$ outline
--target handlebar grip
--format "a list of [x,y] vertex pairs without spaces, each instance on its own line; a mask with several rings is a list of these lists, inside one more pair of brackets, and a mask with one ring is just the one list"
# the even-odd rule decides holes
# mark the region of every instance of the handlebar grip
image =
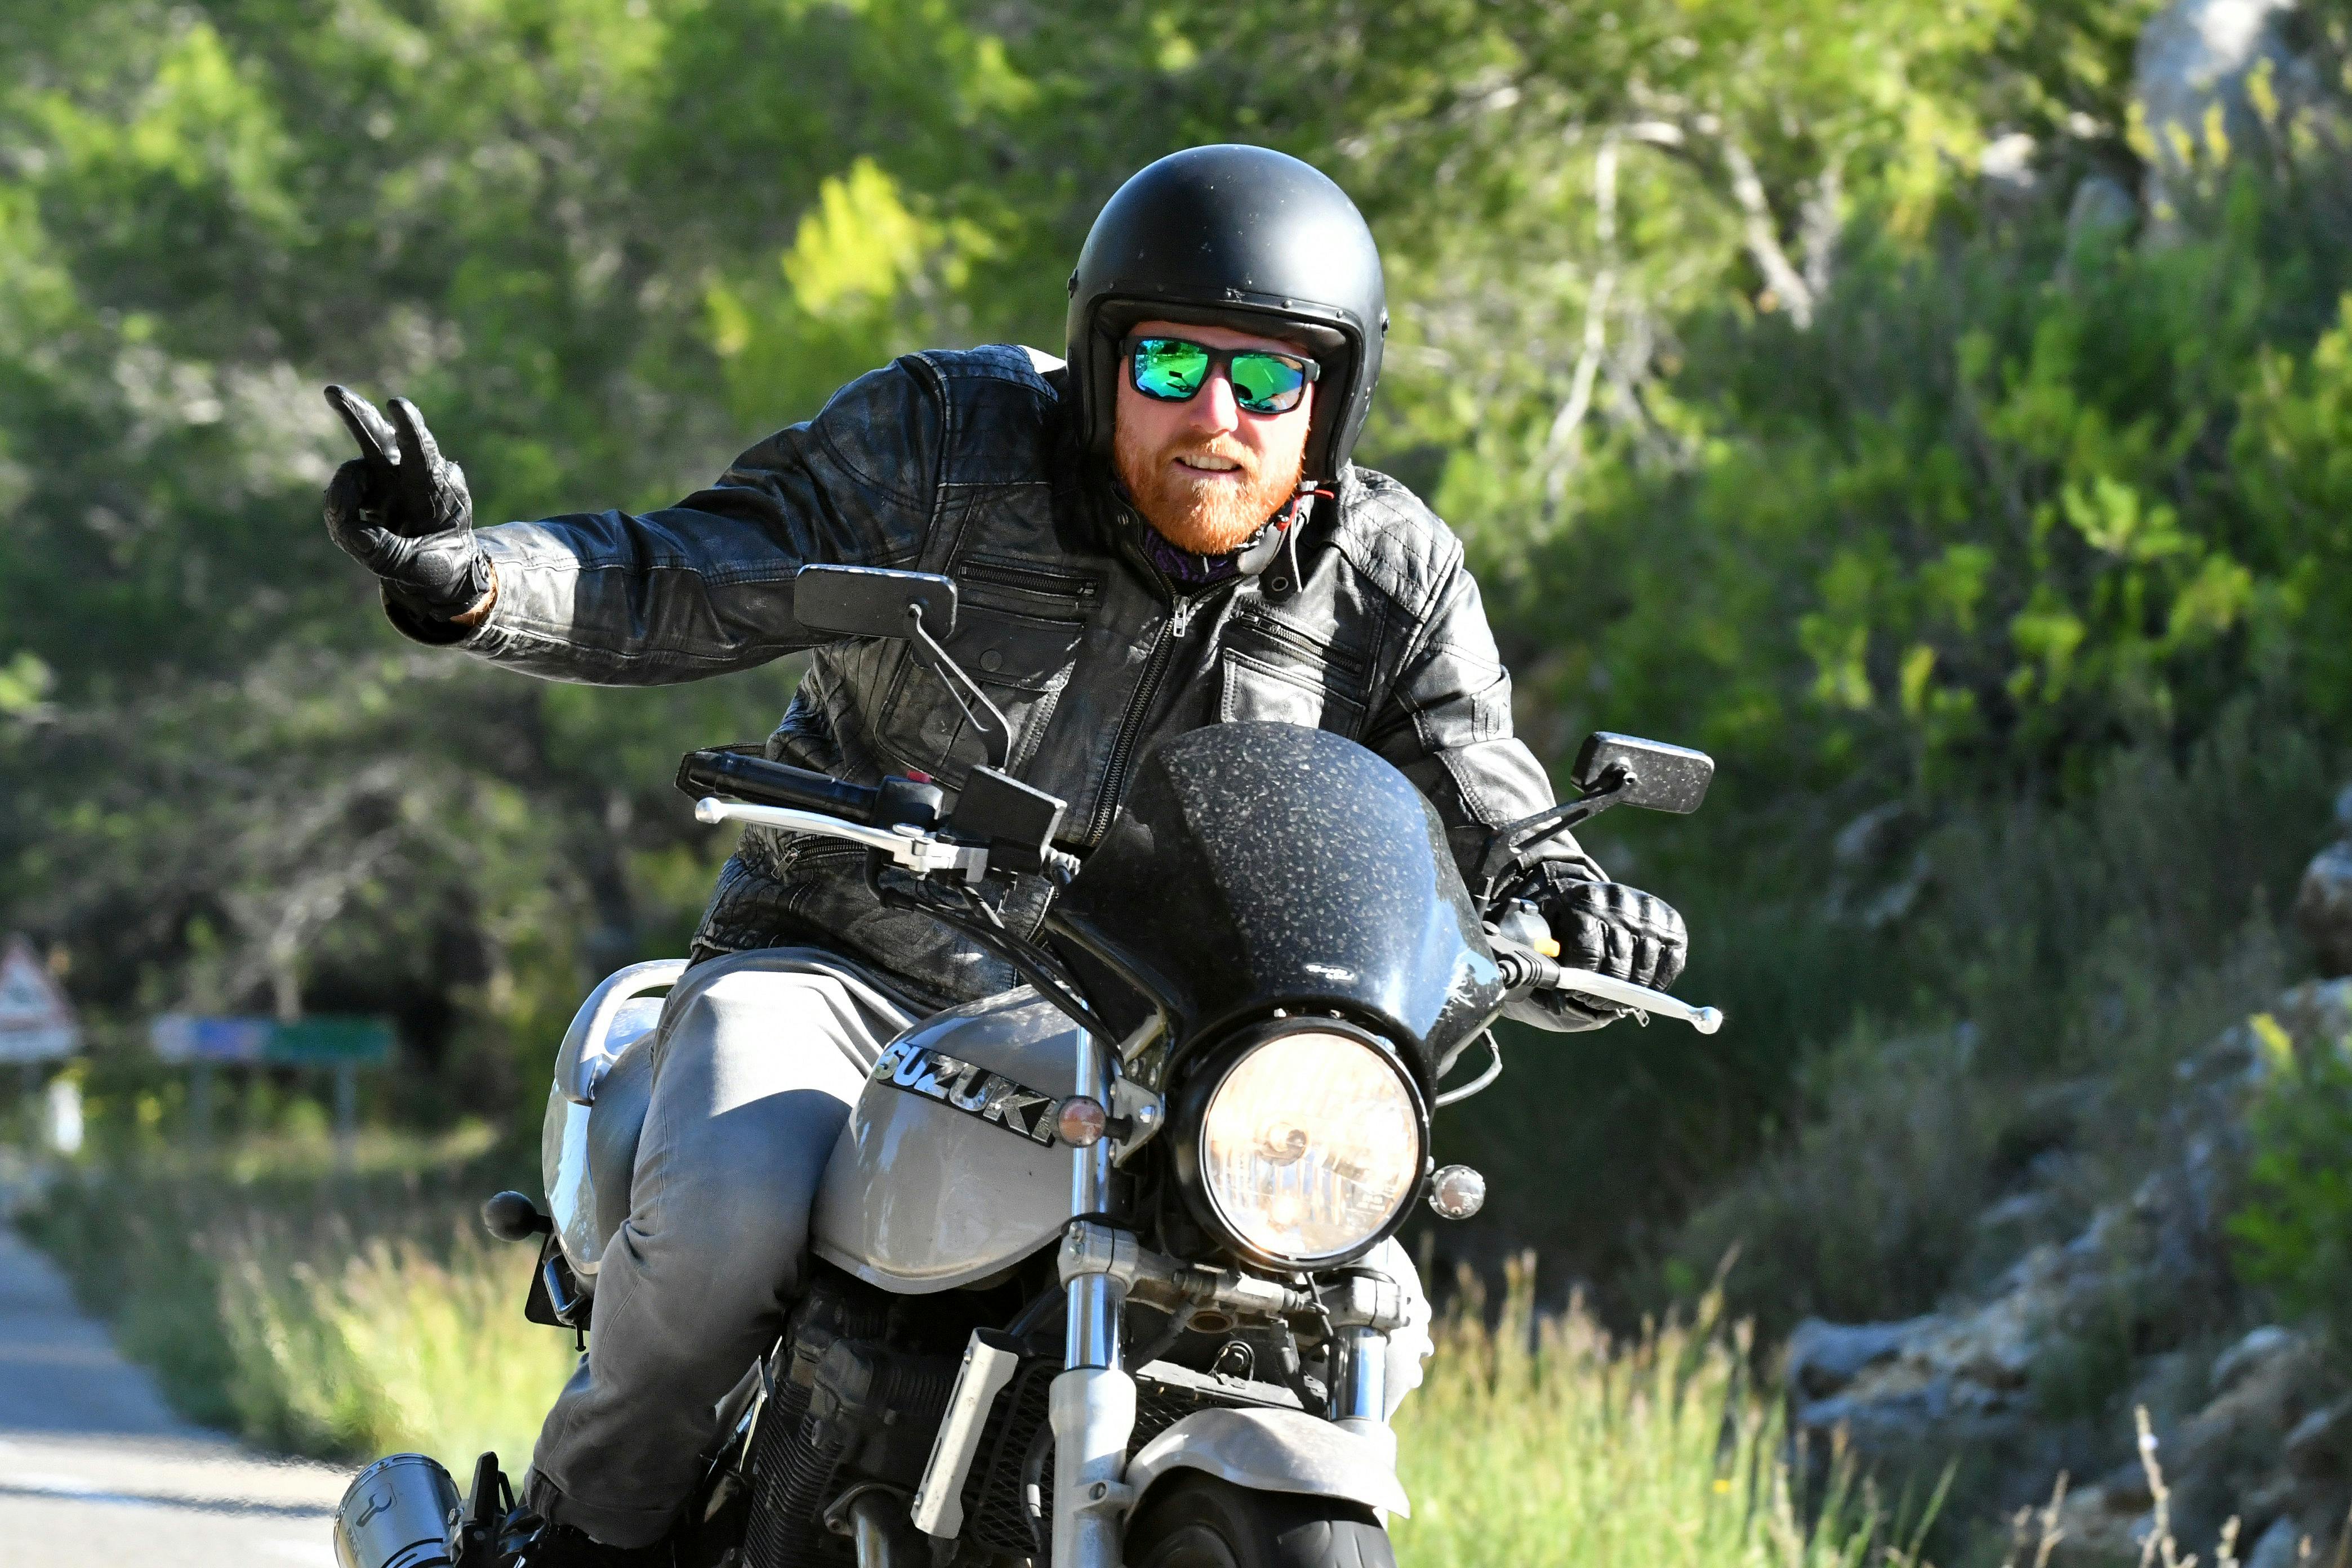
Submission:
[[846,783],[822,773],[745,753],[706,749],[684,754],[677,776],[677,788],[693,797],[725,794],[752,803],[815,811],[865,824],[872,824],[880,791],[871,787]]

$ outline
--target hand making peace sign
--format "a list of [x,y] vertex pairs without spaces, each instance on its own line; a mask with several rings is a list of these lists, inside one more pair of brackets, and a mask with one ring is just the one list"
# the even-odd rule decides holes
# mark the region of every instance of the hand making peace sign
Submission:
[[367,400],[339,385],[329,385],[324,395],[357,442],[362,456],[340,467],[326,491],[325,521],[334,542],[380,577],[387,597],[418,615],[445,622],[483,608],[494,584],[488,560],[473,536],[470,499],[462,468],[443,457],[415,406],[404,398],[391,399],[389,420]]

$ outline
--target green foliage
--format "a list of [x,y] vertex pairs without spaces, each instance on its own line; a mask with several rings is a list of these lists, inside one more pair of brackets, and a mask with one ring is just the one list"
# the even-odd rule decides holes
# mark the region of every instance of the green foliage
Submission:
[[2289,1312],[2310,1315],[2327,1326],[2342,1352],[2352,1347],[2352,1172],[2347,1172],[2344,1152],[2352,1146],[2352,1026],[2338,997],[2316,995],[2294,1031],[2271,1013],[2257,1015],[2247,1025],[2259,1045],[2266,1079],[2252,1114],[2252,1153],[2247,1201],[2229,1226],[2241,1247],[2241,1270],[2248,1279],[2272,1288]]
[[[2100,1048],[2082,994],[2226,948],[2301,830],[2280,795],[2188,893],[2077,894],[2060,871],[2013,882],[1969,875],[1969,852],[2120,866],[2126,840],[2077,856],[2056,841],[2091,817],[2116,755],[2178,760],[2255,696],[2324,772],[2347,722],[2352,342],[2341,132],[2326,107],[2261,96],[2262,148],[2193,148],[2161,226],[2069,236],[2061,215],[2086,174],[2134,184],[2157,148],[2127,101],[2131,44],[2154,1],[1580,0],[1549,6],[1025,0],[982,11],[933,0],[343,0],[327,20],[286,0],[103,1],[0,21],[0,923],[55,944],[85,1005],[127,1022],[162,1006],[393,1011],[417,1061],[483,1103],[513,1099],[597,970],[681,944],[726,842],[692,824],[665,783],[676,751],[761,733],[787,699],[786,667],[679,690],[589,690],[520,680],[402,645],[316,522],[318,492],[346,444],[316,395],[328,379],[415,397],[469,475],[484,520],[672,500],[858,371],[927,342],[1058,342],[1066,268],[1097,202],[1150,156],[1211,138],[1276,143],[1318,161],[1355,193],[1384,245],[1396,325],[1366,457],[1424,489],[1467,539],[1519,683],[1521,728],[1555,763],[1599,724],[1704,744],[1726,763],[1706,814],[1596,834],[1608,864],[1689,910],[1699,942],[1687,990],[1727,1005],[1735,1023],[1712,1045],[1513,1039],[1517,1093],[1465,1107],[1455,1125],[1517,1178],[1495,1214],[1598,1268],[1615,1265],[1747,1163],[1772,1126],[1837,1115],[1797,1062],[1864,1017],[1897,1039],[1966,1019],[2002,1071]],[[1938,846],[1931,889],[1874,922],[1825,881],[1826,844],[1861,814],[1894,805]],[[2017,130],[2037,137],[2037,195],[1989,197],[1970,173],[1988,144]],[[2325,7],[2304,23],[2318,80],[2340,74],[2343,21]],[[2055,986],[2069,1025],[2036,1033],[2014,1011]],[[1971,908],[1984,885],[2044,902]],[[1557,1106],[1606,1108],[1563,1133]]]
[[[2332,771],[2316,750],[2240,707],[2183,763],[2143,750],[2108,759],[2078,805],[2061,811],[2029,800],[1954,815],[1893,869],[1922,888],[1899,940],[1888,943],[1876,994],[1948,1022],[1929,1029],[1867,1015],[1796,1072],[1790,1131],[1698,1206],[1668,1251],[1685,1277],[1702,1276],[1737,1248],[1726,1286],[1738,1309],[1779,1331],[1806,1314],[1864,1321],[1929,1310],[1949,1289],[2007,1266],[2027,1242],[2065,1239],[2067,1230],[2020,1238],[2011,1251],[1979,1258],[1977,1219],[2046,1150],[2073,1155],[2085,1181],[2104,1171],[2126,1191],[2078,1186],[2057,1221],[2078,1224],[2092,1203],[2124,1199],[2178,1089],[2178,1063],[2279,985],[2285,963],[2265,899],[2283,897],[2326,823]],[[2099,1116],[2049,1113],[2053,1085],[2062,1104],[2089,1081],[2101,1084]],[[2047,1370],[2053,1386],[2096,1388],[2113,1363]]]

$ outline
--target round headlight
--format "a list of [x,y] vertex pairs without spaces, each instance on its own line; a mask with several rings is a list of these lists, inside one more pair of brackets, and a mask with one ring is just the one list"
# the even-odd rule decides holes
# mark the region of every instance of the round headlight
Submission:
[[1303,1264],[1349,1254],[1375,1241],[1408,1202],[1423,1165],[1420,1118],[1413,1091],[1394,1063],[1359,1037],[1331,1029],[1307,1028],[1274,1035],[1245,1052],[1224,1074],[1209,1095],[1198,1133],[1202,1184],[1212,1205],[1236,1238],[1268,1258]]

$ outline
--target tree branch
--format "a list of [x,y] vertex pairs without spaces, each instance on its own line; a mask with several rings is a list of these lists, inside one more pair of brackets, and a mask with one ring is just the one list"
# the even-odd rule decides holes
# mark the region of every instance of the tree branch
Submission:
[[1606,350],[1606,319],[1617,281],[1616,195],[1620,142],[1616,132],[1605,133],[1594,160],[1595,232],[1602,264],[1588,292],[1580,354],[1571,377],[1570,390],[1547,434],[1547,508],[1556,513],[1563,500],[1567,480],[1581,457],[1580,429],[1591,408],[1594,386]]
[[1775,219],[1757,169],[1743,147],[1727,133],[1722,137],[1723,158],[1731,175],[1731,194],[1742,215],[1745,244],[1773,294],[1779,298],[1800,330],[1811,326],[1816,293],[1792,264],[1779,241]]

